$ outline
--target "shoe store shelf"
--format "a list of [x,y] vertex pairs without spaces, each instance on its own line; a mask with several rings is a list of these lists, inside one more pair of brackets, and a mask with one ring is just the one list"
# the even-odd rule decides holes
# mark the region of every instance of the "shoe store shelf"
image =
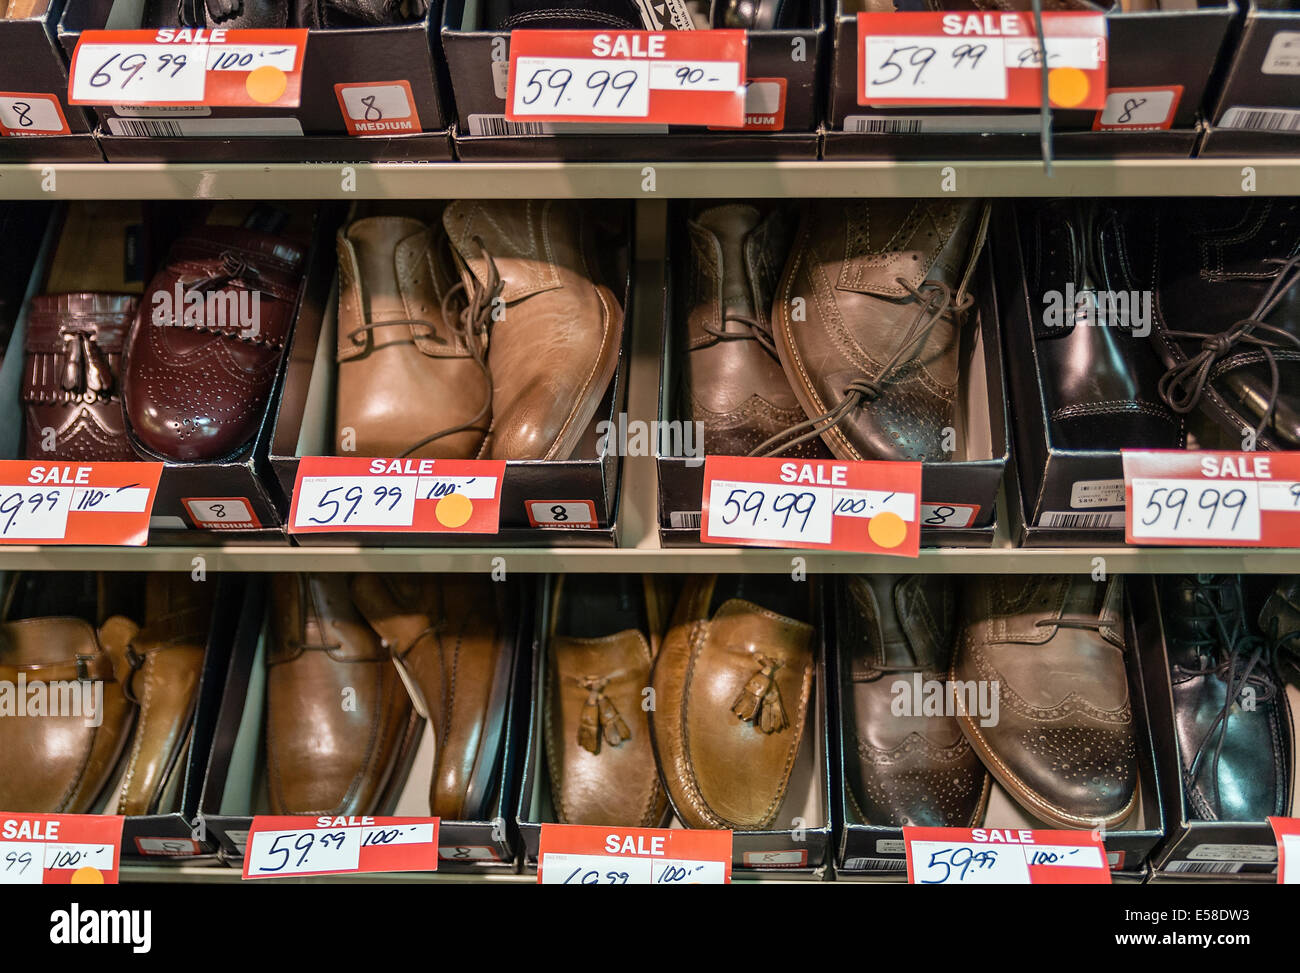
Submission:
[[1138,159],[1057,161],[1048,175],[1040,161],[774,161],[731,163],[537,163],[197,164],[59,164],[0,165],[0,199],[134,199],[531,198],[617,198],[894,197],[959,196],[969,197],[1124,196],[1300,195],[1300,160],[1276,159]]

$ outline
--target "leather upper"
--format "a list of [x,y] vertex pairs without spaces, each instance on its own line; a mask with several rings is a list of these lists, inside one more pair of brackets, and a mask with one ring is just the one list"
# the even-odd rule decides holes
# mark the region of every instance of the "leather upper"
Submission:
[[473,458],[481,449],[489,422],[416,446],[433,434],[471,421],[490,393],[484,375],[471,357],[468,335],[442,316],[443,299],[458,280],[441,224],[430,227],[418,220],[404,217],[376,216],[357,220],[338,232],[339,289],[337,351],[338,371],[336,418],[340,442],[351,429],[357,455]]
[[[942,460],[950,457],[942,448],[945,428],[952,426],[958,383],[960,327],[969,316],[952,307],[936,315],[926,315],[916,293],[935,295],[939,283],[955,295],[969,276],[977,254],[971,253],[982,209],[978,200],[821,200],[809,202],[772,308],[777,348],[785,373],[810,420],[842,404],[852,382],[870,382],[876,390],[821,436],[839,459]],[[936,318],[912,356],[917,315]]]
[[[1161,579],[1162,610],[1185,795],[1191,811],[1201,820],[1258,821],[1270,815],[1285,815],[1289,811],[1292,736],[1290,707],[1280,681],[1266,658],[1258,659],[1250,677],[1242,681],[1249,660],[1259,646],[1246,613],[1240,580],[1231,576],[1170,576]],[[1228,679],[1233,677],[1236,687],[1225,720],[1215,728],[1228,700]]]
[[[137,311],[138,298],[129,295],[84,293],[35,296],[30,303],[24,349],[23,399],[26,416],[26,455],[28,459],[62,459],[78,461],[130,461],[137,458],[126,436],[120,376],[125,338]],[[52,442],[47,438],[46,429],[54,430]]]
[[273,635],[268,650],[266,733],[268,789],[272,811],[278,814],[374,814],[407,745],[413,740],[416,723],[407,692],[384,645],[353,605],[346,575],[277,575],[272,582]]
[[616,30],[643,30],[646,26],[635,4],[630,0],[489,0],[484,27],[493,30],[511,30],[517,28],[537,29]]
[[[688,414],[703,425],[706,453],[744,456],[775,434],[803,421],[805,416],[782,369],[771,341],[770,308],[794,229],[789,215],[779,205],[764,209],[749,203],[731,203],[707,208],[686,223],[691,249],[684,282],[686,293],[684,379]],[[829,458],[829,454],[816,439],[794,448],[788,455]]]
[[[210,225],[173,243],[164,266],[152,278],[128,338],[123,386],[127,419],[133,436],[147,451],[181,463],[212,460],[236,453],[257,435],[293,324],[305,266],[305,248],[289,239],[248,229]],[[248,315],[237,313],[242,294]],[[179,305],[174,298],[178,290],[184,296]],[[252,316],[252,327],[242,322]]]
[[814,678],[813,626],[743,597],[744,585],[732,597],[734,579],[724,579],[722,592],[715,576],[689,577],[653,671],[656,706],[651,718],[656,750],[675,813],[687,827],[759,831],[770,826],[780,811],[806,726]]
[[954,630],[955,600],[951,581],[944,575],[867,575],[844,578],[838,595],[836,637],[844,664],[843,684],[846,796],[863,821],[872,825],[932,827],[973,827],[982,819],[989,789],[989,775],[963,735],[955,717],[925,710],[925,693],[946,677]]
[[1037,818],[1064,827],[1111,827],[1125,820],[1136,806],[1137,744],[1126,669],[1121,610],[1122,592],[1118,578],[1102,585],[1080,576],[980,576],[969,580],[963,592],[963,622],[949,679],[999,684],[999,712],[996,724],[986,727],[970,713],[959,713],[958,720],[972,746],[1009,794]]

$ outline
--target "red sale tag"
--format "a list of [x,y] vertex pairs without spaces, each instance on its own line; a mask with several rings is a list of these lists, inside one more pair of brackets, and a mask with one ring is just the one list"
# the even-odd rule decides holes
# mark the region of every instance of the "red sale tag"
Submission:
[[468,534],[493,534],[499,531],[501,487],[506,465],[505,460],[379,459],[349,457],[306,457],[300,460],[287,530],[291,533],[354,532],[452,532]]
[[516,30],[511,32],[506,117],[511,122],[641,122],[742,128],[745,124],[747,40],[744,30],[723,29],[706,31],[673,31],[658,33],[644,31],[602,32],[567,30]]
[[638,884],[671,885],[728,884],[731,878],[732,832],[712,830],[625,828],[556,824],[542,824],[539,849],[538,882],[545,885],[627,885]]
[[300,101],[301,75],[308,33],[306,29],[233,30],[164,28],[159,30],[83,31],[74,51],[69,80],[69,103],[83,105],[140,105],[275,108],[297,107]]
[[77,815],[15,814],[0,812],[0,884],[117,884],[121,840],[124,817],[119,815]]
[[919,554],[921,466],[920,462],[797,460],[709,455],[705,458],[701,540],[709,543],[773,547],[814,548],[915,557]]
[[1185,546],[1300,547],[1300,454],[1283,452],[1223,452],[1168,450],[1147,451],[1122,451],[1126,497],[1126,539],[1129,544]]
[[22,460],[0,460],[0,544],[53,544],[143,546],[147,540],[150,515],[163,467],[162,462],[45,463]]
[[[860,13],[858,17],[858,104],[867,105],[1039,107],[1041,100],[1042,54],[1031,14],[1008,12],[930,12]],[[1042,15],[1047,52],[1049,101],[1056,108],[1102,109],[1106,98],[1107,25],[1103,14],[1050,11]]]
[[903,827],[909,883],[937,885],[1004,884],[1111,884],[1111,875],[1104,846],[1098,832],[1060,830],[931,828]]
[[258,816],[253,818],[247,841],[243,872],[243,879],[347,873],[363,873],[437,870],[439,818],[332,816]]
[[1274,832],[1278,847],[1278,884],[1300,884],[1300,818],[1269,817],[1268,821]]

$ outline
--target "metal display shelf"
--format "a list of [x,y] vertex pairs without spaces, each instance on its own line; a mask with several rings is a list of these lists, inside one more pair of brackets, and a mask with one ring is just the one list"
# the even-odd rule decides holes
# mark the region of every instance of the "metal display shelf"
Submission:
[[291,199],[420,198],[629,198],[886,197],[964,196],[972,197],[1121,196],[1300,195],[1300,159],[1121,159],[1057,161],[1050,177],[1039,160],[845,161],[672,162],[361,163],[243,164],[44,164],[0,165],[0,199],[212,199],[267,198]]
[[[506,868],[473,872],[391,872],[355,875],[351,874],[293,877],[259,880],[258,884],[305,884],[348,885],[360,883],[377,884],[495,884],[538,885],[536,872],[519,873]],[[238,884],[243,882],[241,869],[222,865],[147,865],[125,864],[119,868],[119,882],[173,883]],[[820,884],[827,879],[827,869],[813,873],[783,874],[777,872],[753,873],[733,870],[731,884]]]

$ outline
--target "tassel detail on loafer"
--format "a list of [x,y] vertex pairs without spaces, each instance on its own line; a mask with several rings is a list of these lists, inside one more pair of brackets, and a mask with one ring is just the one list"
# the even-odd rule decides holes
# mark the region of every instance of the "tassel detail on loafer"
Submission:
[[750,678],[732,705],[731,710],[742,721],[751,722],[763,732],[769,734],[785,730],[789,725],[779,688],[775,680],[775,672],[785,664],[781,661],[759,654],[757,660],[761,667],[760,671]]
[[602,735],[610,745],[617,746],[631,737],[630,729],[610,699],[604,695],[604,689],[608,682],[608,677],[583,677],[578,683],[589,693],[580,714],[578,737],[580,746],[594,754],[598,754]]

